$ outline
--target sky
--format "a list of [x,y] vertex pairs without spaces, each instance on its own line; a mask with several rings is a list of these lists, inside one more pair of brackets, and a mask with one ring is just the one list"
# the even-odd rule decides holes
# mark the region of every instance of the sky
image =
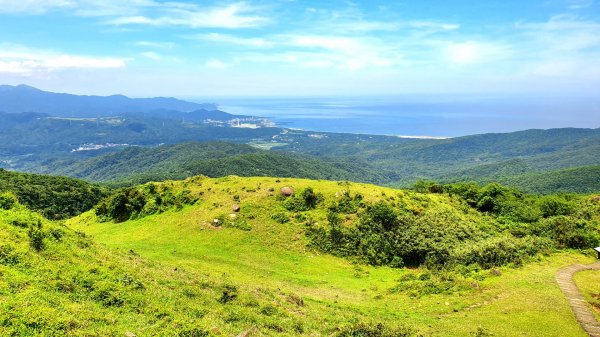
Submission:
[[469,1],[465,0],[341,1],[260,0],[255,1],[61,0],[0,0],[0,84],[28,84],[52,91],[86,94],[125,94],[138,97],[147,96],[203,97],[222,96],[273,96],[439,94],[495,94],[595,96],[600,89],[600,0],[511,0]]

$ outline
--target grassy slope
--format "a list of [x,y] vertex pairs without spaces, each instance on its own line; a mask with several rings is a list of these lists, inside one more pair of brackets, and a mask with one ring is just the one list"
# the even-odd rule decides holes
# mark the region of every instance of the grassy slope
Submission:
[[575,274],[574,279],[576,284],[584,296],[587,301],[591,304],[597,320],[600,320],[600,271],[596,270],[590,271],[583,271]]
[[[569,308],[554,280],[555,271],[565,265],[577,262],[588,262],[589,258],[573,254],[554,255],[519,269],[506,269],[501,277],[489,277],[481,282],[481,289],[446,295],[429,295],[418,298],[389,292],[402,274],[412,271],[355,265],[343,259],[317,253],[307,248],[302,224],[277,224],[268,217],[278,203],[267,189],[290,185],[299,190],[310,185],[327,198],[348,187],[334,182],[282,179],[279,183],[273,178],[244,178],[229,177],[218,179],[187,180],[185,187],[195,192],[204,191],[201,204],[175,211],[123,223],[97,223],[94,214],[88,213],[69,221],[70,225],[94,236],[97,240],[120,250],[133,249],[143,257],[174,267],[203,272],[213,277],[221,277],[252,292],[266,291],[300,294],[306,302],[304,312],[308,332],[332,332],[341,324],[359,319],[370,319],[387,322],[405,322],[415,326],[426,335],[443,336],[468,336],[481,327],[497,336],[586,336],[571,315]],[[213,218],[228,214],[235,194],[240,195],[242,210],[240,216],[255,219],[249,220],[253,230],[245,231],[233,228],[213,228],[210,224]],[[382,198],[382,194],[399,195],[410,201],[412,193],[360,184],[351,184],[350,190],[364,194],[367,201]],[[451,203],[445,196],[427,195],[435,203]],[[324,209],[313,213],[317,221],[324,221]]]

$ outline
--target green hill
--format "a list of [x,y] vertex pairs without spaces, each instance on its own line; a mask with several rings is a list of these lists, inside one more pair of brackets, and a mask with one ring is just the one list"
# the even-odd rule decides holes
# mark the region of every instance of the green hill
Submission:
[[317,330],[318,317],[310,311],[306,317],[298,316],[297,311],[307,311],[302,305],[302,299],[294,294],[284,294],[269,288],[256,293],[251,285],[245,285],[226,277],[217,277],[180,265],[161,264],[142,258],[133,250],[121,251],[105,247],[84,234],[58,223],[50,222],[19,205],[15,205],[10,209],[0,208],[0,336],[131,336],[134,331],[136,336],[217,336],[236,335],[257,326],[268,335],[293,335],[294,331]]
[[[142,258],[176,270],[200,274],[210,290],[195,290],[193,285],[172,298],[181,299],[176,308],[164,307],[162,315],[139,320],[129,332],[157,331],[170,326],[171,315],[190,318],[190,303],[200,306],[201,315],[192,318],[197,328],[216,336],[235,335],[244,331],[267,336],[306,335],[359,336],[405,336],[414,333],[427,336],[517,335],[537,324],[536,336],[584,336],[554,280],[555,271],[564,265],[592,260],[565,248],[588,248],[598,243],[600,204],[588,196],[529,196],[494,184],[483,187],[465,184],[450,185],[433,193],[420,193],[353,183],[277,178],[210,178],[196,177],[180,182],[153,183],[121,190],[104,201],[94,210],[67,221],[69,226],[120,252],[134,252]],[[129,325],[128,319],[111,316],[114,329]],[[286,185],[295,189],[294,197],[279,197],[279,190]],[[220,280],[222,293],[212,291],[212,280]],[[241,205],[238,213],[232,210],[233,204]],[[402,327],[386,334],[396,324]]]
[[476,181],[482,183],[487,183],[496,181],[508,186],[512,186],[531,193],[550,194],[559,192],[574,193],[596,193],[600,192],[600,166],[588,166],[538,172],[530,170],[524,160],[515,160],[510,162],[498,164],[494,164],[484,168],[471,169],[461,173],[458,177],[449,178],[450,181]]
[[62,219],[74,216],[90,209],[109,193],[106,188],[101,187],[83,181],[65,177],[51,176],[12,172],[0,168],[0,193],[5,192],[9,192],[17,196],[19,202],[51,219]]
[[200,175],[219,177],[230,175],[247,176],[264,176],[297,177],[316,179],[347,180],[380,183],[386,183],[392,181],[392,174],[388,172],[379,172],[368,164],[341,159],[324,159],[303,155],[262,150],[246,145],[221,142],[191,142],[152,148],[131,148],[118,152],[96,157],[66,165],[55,164],[51,171],[56,174],[65,175],[98,182],[109,182],[121,184],[143,183],[149,181],[161,181],[169,179],[183,179],[191,176]]

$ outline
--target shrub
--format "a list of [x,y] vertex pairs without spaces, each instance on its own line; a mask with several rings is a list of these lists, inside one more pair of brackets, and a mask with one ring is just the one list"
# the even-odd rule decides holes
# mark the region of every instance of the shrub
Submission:
[[39,228],[35,226],[31,226],[28,232],[31,247],[35,249],[36,251],[40,251],[44,249],[45,247],[44,239],[45,237],[45,233]]
[[122,289],[114,283],[107,281],[98,281],[93,286],[93,298],[104,306],[109,307],[119,307],[123,305],[125,301],[123,297],[124,297],[124,293]]
[[226,285],[223,289],[222,293],[218,300],[218,302],[222,304],[226,304],[234,300],[238,297],[237,290],[236,286]]
[[17,251],[15,247],[9,244],[3,244],[1,245],[0,246],[0,264],[5,265],[15,265],[21,262],[22,257],[20,253]]
[[600,234],[596,225],[592,222],[587,220],[574,218],[567,216],[559,216],[546,219],[544,219],[541,224],[542,230],[551,238],[556,241],[560,248],[571,248],[582,249],[596,247],[600,241]]
[[435,259],[428,260],[428,264],[432,266],[436,264],[469,265],[476,264],[486,269],[511,263],[519,265],[528,257],[550,249],[552,245],[547,239],[531,237],[521,238],[505,235],[506,236],[494,237],[476,242],[467,242],[450,251],[447,261],[435,261]]
[[15,195],[9,192],[4,192],[0,194],[0,209],[8,210],[14,207],[17,203],[17,199]]
[[347,214],[353,214],[357,212],[359,208],[364,206],[363,200],[363,196],[360,194],[356,194],[352,196],[349,190],[344,190],[339,197],[338,200],[329,206],[329,209],[336,212]]
[[564,215],[568,215],[573,213],[575,207],[572,203],[558,196],[553,195],[544,197],[540,202],[539,207],[542,213],[543,217],[548,217]]
[[289,217],[285,213],[281,212],[276,212],[271,215],[271,218],[277,222],[281,224],[284,224],[290,221]]
[[406,337],[415,336],[415,332],[412,328],[400,326],[396,327],[388,326],[381,323],[368,323],[362,322],[350,326],[341,328],[339,333],[335,335],[339,337]]
[[164,185],[157,187],[154,183],[140,187],[127,188],[119,190],[103,201],[96,207],[96,213],[100,220],[106,221],[113,220],[121,222],[162,212],[174,207],[180,209],[187,204],[193,204],[199,199],[193,196],[189,190],[183,190],[173,195],[172,188]]
[[321,194],[316,194],[311,187],[308,187],[300,193],[286,199],[283,204],[287,210],[296,212],[303,211],[307,211],[315,208],[321,202],[323,198]]

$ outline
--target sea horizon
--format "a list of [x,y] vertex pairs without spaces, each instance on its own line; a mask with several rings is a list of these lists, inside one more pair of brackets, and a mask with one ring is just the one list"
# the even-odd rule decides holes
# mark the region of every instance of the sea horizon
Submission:
[[[537,96],[459,95],[419,95],[336,97],[244,97],[220,98],[215,101],[220,110],[233,114],[254,116],[267,118],[280,127],[310,131],[394,136],[412,138],[448,138],[487,133],[502,133],[520,131],[529,129],[574,128],[599,128],[597,115],[600,115],[600,99],[592,97],[569,99],[562,97]],[[205,98],[187,98],[196,102],[206,102]]]

